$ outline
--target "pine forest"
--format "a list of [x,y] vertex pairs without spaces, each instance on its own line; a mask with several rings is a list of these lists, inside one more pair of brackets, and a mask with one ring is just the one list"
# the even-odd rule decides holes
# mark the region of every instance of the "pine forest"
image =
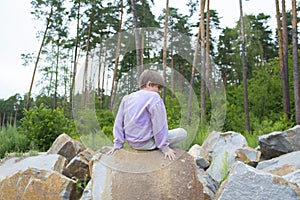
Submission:
[[[0,158],[11,152],[25,152],[31,150],[46,151],[58,135],[65,133],[76,139],[80,140],[87,146],[95,150],[113,144],[113,124],[122,97],[138,89],[137,79],[144,69],[152,69],[162,74],[167,86],[163,89],[161,96],[166,106],[168,123],[169,128],[184,127],[189,135],[184,147],[188,149],[193,144],[201,144],[211,131],[232,131],[244,134],[250,146],[257,147],[257,136],[271,132],[285,130],[300,123],[299,55],[298,40],[299,34],[298,30],[300,5],[296,0],[274,0],[269,2],[276,8],[276,27],[270,27],[271,16],[263,13],[255,14],[243,14],[243,0],[235,0],[239,7],[239,18],[234,27],[221,28],[218,10],[210,9],[210,0],[189,0],[184,2],[189,8],[189,13],[180,13],[178,8],[169,7],[169,0],[159,2],[165,6],[159,13],[154,12],[155,0],[31,0],[31,14],[39,25],[36,36],[39,46],[35,52],[28,52],[21,55],[25,67],[32,69],[32,79],[27,93],[23,94],[18,93],[6,99],[0,99]],[[292,3],[292,10],[286,9],[286,3]],[[39,88],[39,94],[33,94],[34,88]],[[42,74],[41,78],[36,78],[37,73]]]

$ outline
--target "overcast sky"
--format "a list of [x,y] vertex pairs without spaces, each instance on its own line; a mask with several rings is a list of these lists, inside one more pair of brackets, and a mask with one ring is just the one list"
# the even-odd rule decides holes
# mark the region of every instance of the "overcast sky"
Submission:
[[[24,53],[28,53],[37,52],[39,47],[39,41],[35,38],[36,31],[42,29],[41,27],[36,27],[36,22],[32,19],[33,17],[30,13],[31,9],[30,0],[4,0],[1,2],[0,13],[0,23],[2,26],[0,34],[0,99],[6,99],[14,94],[19,93],[23,96],[29,89],[31,79],[33,71],[33,65],[25,67],[22,65],[21,54]],[[210,0],[210,8],[216,10],[221,18],[221,27],[233,27],[239,18],[239,0]],[[244,14],[257,14],[262,12],[271,16],[272,18],[270,22],[270,26],[276,26],[275,11],[275,0],[253,0],[247,1],[243,0],[243,4]],[[169,0],[169,6],[179,8],[180,13],[186,12],[188,9],[185,4],[189,0]],[[155,10],[161,11],[165,4],[165,0],[155,0]],[[289,11],[291,8],[291,1],[286,1],[286,6]],[[38,93],[36,86],[32,93]]]

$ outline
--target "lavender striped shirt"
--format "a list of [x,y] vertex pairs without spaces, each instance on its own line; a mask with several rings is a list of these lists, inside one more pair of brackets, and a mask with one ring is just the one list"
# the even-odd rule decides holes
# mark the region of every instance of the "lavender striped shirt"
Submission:
[[133,147],[140,147],[144,145],[152,138],[154,138],[156,145],[161,151],[165,152],[169,150],[168,135],[168,129],[165,106],[161,98],[158,93],[151,91],[144,90],[140,90],[124,97],[119,107],[118,113],[115,120],[113,134],[114,132],[114,148],[122,148],[125,140],[126,139],[129,145]]

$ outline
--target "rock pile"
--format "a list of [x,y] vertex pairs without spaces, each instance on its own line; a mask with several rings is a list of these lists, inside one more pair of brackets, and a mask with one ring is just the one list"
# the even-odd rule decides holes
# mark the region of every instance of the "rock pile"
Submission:
[[65,134],[59,136],[48,151],[35,156],[6,158],[0,162],[0,200],[15,199],[41,199],[102,200],[112,199],[117,200],[122,199],[163,200],[167,199],[186,200],[203,199],[207,200],[274,199],[296,200],[300,198],[300,126],[296,126],[288,130],[281,132],[276,132],[258,137],[259,147],[254,149],[249,147],[246,140],[241,134],[234,132],[212,132],[201,146],[197,145],[192,146],[188,152],[177,149],[177,159],[173,161],[165,160],[160,150],[148,151],[139,151],[131,149],[124,149],[117,151],[111,157],[105,154],[110,148],[103,148],[96,153],[85,147],[79,142],[74,140]]
[[300,199],[300,126],[296,126],[288,130],[281,132],[275,132],[258,137],[259,148],[253,149],[248,146],[246,140],[241,134],[233,132],[219,133],[221,132],[212,132],[204,142],[202,146],[196,145],[191,148],[189,152],[195,159],[198,169],[198,173],[199,179],[203,186],[204,195],[205,199],[231,200],[236,199],[240,200],[275,199],[295,200]]

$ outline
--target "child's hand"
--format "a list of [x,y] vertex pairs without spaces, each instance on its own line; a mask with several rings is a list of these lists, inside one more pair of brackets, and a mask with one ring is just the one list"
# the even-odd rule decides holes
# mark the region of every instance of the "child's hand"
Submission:
[[169,160],[175,160],[176,156],[175,154],[177,153],[172,149],[170,147],[169,150],[166,152],[164,152],[164,156],[165,160],[167,158],[169,158]]

